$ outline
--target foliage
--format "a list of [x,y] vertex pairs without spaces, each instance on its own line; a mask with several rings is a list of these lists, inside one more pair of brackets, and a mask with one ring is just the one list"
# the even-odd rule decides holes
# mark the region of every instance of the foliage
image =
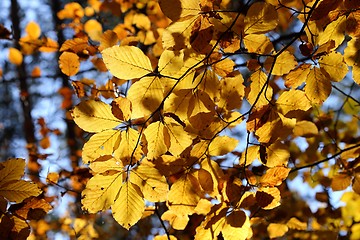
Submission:
[[[86,7],[74,2],[68,3],[57,15],[59,19],[66,19],[66,27],[73,30],[73,37],[60,45],[58,63],[62,73],[68,76],[80,101],[71,111],[71,119],[83,130],[90,134],[82,149],[82,161],[91,169],[79,168],[68,175],[54,173],[48,174],[49,184],[57,185],[59,177],[74,179],[73,188],[80,191],[82,208],[88,214],[87,226],[80,217],[62,226],[77,226],[77,236],[83,238],[99,238],[94,226],[94,213],[110,210],[117,223],[127,230],[154,216],[158,218],[165,234],[154,239],[181,239],[186,236],[196,239],[247,239],[274,238],[286,236],[290,239],[329,239],[337,237],[359,238],[359,202],[360,186],[359,163],[360,155],[358,90],[360,82],[359,51],[360,2],[348,0],[234,1],[197,0],[89,1]],[[26,26],[27,35],[20,40],[21,49],[9,48],[9,61],[18,66],[23,63],[23,54],[58,51],[54,40],[41,36],[41,28],[33,21]],[[325,205],[313,213],[310,208],[311,204],[300,198],[288,184],[291,180],[300,178],[316,192],[316,200]],[[99,87],[97,79],[81,78],[82,65],[90,65],[98,72],[112,77]],[[345,206],[335,208],[330,198],[333,191],[348,190],[342,197]],[[21,202],[25,199],[3,193],[5,185],[0,181],[0,195],[10,201]],[[63,108],[73,105],[71,94],[62,89]],[[48,139],[48,133],[58,133],[42,123],[42,139]],[[9,171],[14,161],[10,159],[1,171]],[[17,178],[23,171],[16,168]],[[42,140],[44,148],[50,145]],[[37,195],[33,192],[25,197]]]

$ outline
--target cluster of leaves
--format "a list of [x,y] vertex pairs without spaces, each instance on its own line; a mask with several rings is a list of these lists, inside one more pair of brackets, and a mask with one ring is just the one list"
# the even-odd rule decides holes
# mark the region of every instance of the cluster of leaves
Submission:
[[[46,214],[46,213],[52,209],[51,205],[42,197],[37,197],[41,192],[37,185],[29,181],[21,180],[21,178],[24,174],[25,164],[25,159],[10,159],[0,164],[0,219],[1,217],[0,227],[1,239],[26,239],[30,233],[30,227],[27,220],[38,220],[43,218]],[[14,204],[9,205],[9,202],[13,202]]]
[[[129,229],[142,219],[154,214],[159,217],[167,236],[157,236],[157,239],[181,237],[180,230],[186,230],[197,239],[240,239],[291,236],[295,238],[308,238],[312,236],[328,239],[335,238],[341,230],[353,239],[358,239],[360,188],[359,160],[360,148],[358,133],[360,102],[350,94],[356,91],[360,82],[359,52],[360,2],[352,0],[269,0],[262,1],[180,0],[103,1],[89,0],[86,8],[75,2],[68,3],[58,14],[59,19],[67,20],[63,27],[72,29],[74,37],[64,42],[60,48],[59,66],[63,74],[70,76],[76,94],[81,101],[71,112],[71,117],[79,127],[91,135],[82,150],[83,163],[88,164],[92,174],[82,192],[81,202],[86,213],[95,213],[110,209],[115,220],[125,229]],[[22,64],[22,55],[40,51],[57,50],[57,46],[51,39],[41,36],[40,28],[34,23],[29,23],[26,36],[20,40],[21,50],[10,49],[9,61],[17,65]],[[285,182],[299,176],[303,177],[305,183],[314,187],[320,184],[324,190],[316,193],[316,199],[328,205],[313,214],[308,205],[292,193]],[[64,220],[63,228],[72,227],[84,238],[98,238],[91,219],[88,223],[77,217],[74,221]],[[76,79],[83,63],[102,73],[110,72],[112,77],[99,87],[95,79],[84,78]],[[344,190],[351,186],[354,191],[343,194],[344,207],[333,210],[328,192]],[[338,111],[326,111],[324,104],[335,91],[343,102]],[[48,134],[57,132],[49,129],[40,121],[43,148],[49,147]],[[62,88],[60,94],[64,95],[63,109],[72,105],[72,93]],[[298,173],[303,169],[317,167],[317,172]],[[119,23],[106,18],[107,14],[123,20]],[[239,129],[246,129],[239,137],[236,133]],[[82,190],[82,181],[78,182],[77,190]],[[163,221],[169,222],[171,228],[167,228]],[[38,76],[40,71],[33,71],[34,76]],[[51,182],[57,183],[57,174]]]

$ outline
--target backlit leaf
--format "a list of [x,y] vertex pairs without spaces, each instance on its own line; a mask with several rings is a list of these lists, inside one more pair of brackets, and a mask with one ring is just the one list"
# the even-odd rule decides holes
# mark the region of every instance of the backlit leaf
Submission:
[[199,14],[201,9],[200,8],[199,1],[197,0],[160,0],[159,3],[161,9],[165,15],[173,21],[175,21],[182,17],[188,16],[191,15],[195,15]]
[[267,187],[263,188],[259,188],[257,192],[256,193],[256,200],[260,207],[266,210],[269,210],[274,208],[280,205],[280,198],[281,200],[280,191],[275,187]]
[[169,152],[173,154],[175,156],[179,156],[185,149],[191,145],[193,140],[193,136],[186,132],[182,126],[172,119],[167,117],[164,118],[165,122],[165,127],[168,132],[170,139],[170,143]]
[[120,141],[120,131],[116,130],[113,130],[109,129],[111,130],[106,130],[102,132],[100,132],[92,136],[84,145],[82,153],[82,159],[84,163],[89,163],[93,161],[101,156],[106,155],[111,155],[118,146]]
[[113,205],[116,198],[120,190],[122,184],[123,178],[123,172],[118,172],[112,175],[105,175],[97,174],[88,180],[86,187],[82,192],[82,201],[83,209],[91,213],[96,213],[99,211],[105,211],[109,209],[111,205]]
[[0,163],[0,185],[2,185],[7,182],[11,181],[18,180],[24,175],[25,165],[25,160],[20,158],[12,158],[7,161]]
[[152,67],[151,63],[149,59],[139,48],[132,46],[113,46],[102,51],[103,60],[106,66],[113,75],[118,78],[127,80],[135,78],[139,78],[144,76],[152,72]]
[[38,196],[41,192],[41,191],[35,183],[28,182],[28,181],[21,180],[17,180],[15,181],[7,181],[0,186],[0,196],[2,196],[9,200],[17,203],[21,202],[25,199],[32,196]]
[[[263,71],[259,70],[255,71],[252,75],[251,73],[250,79],[251,83],[250,82],[250,87],[245,89],[246,97],[247,95],[247,100],[252,104],[256,102],[256,106],[258,106],[267,105],[272,98],[273,92],[273,90],[270,85],[266,87],[267,81],[267,76]],[[260,97],[257,96],[260,94]]]
[[9,48],[9,61],[13,64],[17,65],[21,65],[23,61],[23,56],[22,54],[18,49],[14,48]]
[[287,163],[290,156],[290,154],[287,146],[280,142],[281,141],[276,141],[276,142],[267,147],[266,151],[267,157],[267,161],[268,162],[264,163],[267,167],[286,166]]
[[127,98],[131,101],[133,107],[131,116],[135,119],[136,118],[144,117],[149,115],[155,111],[160,105],[164,97],[164,83],[162,78],[154,77],[144,77],[138,81],[133,84],[130,88],[128,92]]
[[75,107],[72,112],[73,117],[75,122],[79,127],[88,132],[100,132],[104,130],[111,129],[119,125],[122,121],[118,119],[112,114],[110,106],[104,102],[92,100],[88,100],[82,102]]
[[276,104],[281,111],[284,115],[292,111],[298,110],[305,111],[309,110],[311,108],[311,104],[309,100],[307,98],[304,91],[291,89],[290,91],[285,91],[281,94],[276,102]]
[[270,223],[267,228],[268,233],[270,238],[276,238],[284,236],[288,231],[288,228],[286,224],[276,223]]
[[270,187],[279,186],[287,177],[291,169],[290,168],[282,167],[275,167],[268,169],[264,175],[260,178],[260,182],[263,187]]
[[296,124],[293,130],[294,135],[297,136],[308,137],[312,137],[318,135],[318,129],[316,125],[312,122],[308,121],[303,120],[305,121],[300,121],[296,122]]
[[221,97],[219,101],[220,102],[216,102],[217,106],[226,108],[227,110],[231,110],[240,108],[242,101],[243,98],[245,94],[245,87],[243,84],[244,80],[241,74],[237,73],[234,77],[226,77],[221,80],[219,86],[220,84],[220,93]]
[[165,221],[168,221],[172,227],[173,228],[177,230],[184,230],[187,225],[189,221],[189,218],[187,214],[183,214],[180,212],[176,212],[172,210],[168,210],[162,214],[161,219]]
[[122,226],[128,230],[128,229],[139,221],[144,211],[145,207],[145,202],[141,193],[138,186],[130,182],[126,182],[121,185],[121,190],[120,188],[119,196],[111,207],[113,216],[116,221]]
[[278,22],[278,17],[277,13],[275,9],[272,5],[265,3],[261,2],[257,2],[253,4],[252,4],[248,11],[247,12],[244,22],[245,23],[244,30],[245,33],[248,34],[264,33],[274,29],[277,26]]
[[345,76],[349,70],[347,65],[345,64],[344,59],[344,58],[340,53],[336,52],[331,52],[331,53],[323,57],[319,60],[320,66],[322,68],[327,72],[330,77],[331,82],[332,81],[336,81],[337,82],[342,80]]
[[[288,51],[284,51],[276,58],[274,66],[272,69],[272,70],[271,74],[279,76],[281,76],[288,73],[295,68],[298,64],[294,56]],[[275,58],[270,57],[269,56],[265,62],[265,66],[270,72],[274,59]]]
[[122,161],[124,165],[126,165],[130,163],[133,163],[141,159],[143,153],[141,149],[140,140],[140,135],[138,131],[134,129],[130,128],[129,127],[126,131],[122,131],[121,134],[121,140],[119,146],[114,152],[114,156]]
[[39,25],[35,22],[34,21],[30,21],[27,25],[25,29],[25,30],[27,34],[31,39],[35,39],[39,38],[41,34],[41,30]]
[[331,92],[332,88],[330,80],[321,70],[321,69],[315,67],[310,70],[308,77],[306,81],[306,85],[304,89],[306,95],[312,103],[317,104],[321,104],[327,99]]
[[64,74],[68,76],[72,76],[76,74],[79,70],[80,66],[79,58],[77,54],[70,52],[63,52],[59,58],[59,66],[61,70]]
[[319,34],[318,40],[318,44],[321,45],[326,43],[331,40],[335,40],[335,46],[333,47],[337,48],[343,41],[345,37],[344,33],[346,28],[346,16],[340,16],[338,19],[332,22],[328,25],[327,26],[324,31]]
[[148,146],[148,151],[147,155],[148,159],[153,159],[158,157],[167,152],[169,145],[170,141],[168,133],[164,128],[164,124],[159,121],[151,123],[145,130],[144,133]]
[[235,148],[238,144],[238,140],[227,136],[218,136],[210,143],[209,148],[209,152],[210,156],[219,156],[224,155],[234,150]]

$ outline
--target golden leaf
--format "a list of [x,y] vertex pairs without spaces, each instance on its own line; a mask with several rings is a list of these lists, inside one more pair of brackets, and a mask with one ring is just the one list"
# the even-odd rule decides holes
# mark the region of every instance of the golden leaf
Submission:
[[132,109],[132,105],[131,101],[127,98],[123,97],[118,97],[114,99],[111,104],[112,108],[112,112],[114,116],[121,120],[126,121],[130,120]]
[[113,75],[118,78],[129,80],[127,79],[139,78],[144,76],[152,72],[152,67],[151,63],[149,59],[139,48],[132,46],[112,46],[114,47],[107,48],[102,51],[103,60],[106,66]]
[[289,158],[290,157],[290,153],[288,147],[284,144],[279,141],[277,141],[275,142],[266,148],[267,160],[267,162],[263,164],[270,168],[278,166],[286,166]]
[[301,221],[294,217],[290,218],[286,224],[287,225],[289,229],[304,230],[308,229],[307,228],[307,223],[303,222],[301,222]]
[[193,95],[191,90],[185,89],[183,90],[178,91],[175,93],[171,93],[164,103],[164,112],[168,112],[173,113],[180,118],[181,121],[185,122],[188,118],[189,105]]
[[200,8],[199,1],[197,0],[159,0],[159,4],[163,13],[174,22],[178,20],[178,19],[186,16],[195,15],[199,14],[201,10]]
[[70,52],[64,52],[60,55],[59,60],[59,66],[62,72],[63,73],[68,76],[72,76],[76,74],[79,70],[80,66],[79,58],[77,54]]
[[127,97],[131,102],[133,107],[131,117],[135,119],[135,118],[139,118],[148,116],[154,112],[159,107],[162,102],[164,98],[164,83],[162,79],[157,77],[144,77],[138,81],[133,84],[130,88],[128,92]]
[[331,53],[323,57],[319,60],[320,67],[324,69],[329,76],[331,81],[336,81],[336,82],[340,81],[345,77],[349,70],[348,67],[344,61],[344,58],[340,53],[336,52],[331,52]]
[[334,49],[335,48],[336,48],[342,43],[345,38],[346,20],[346,15],[345,17],[344,15],[339,17],[339,18],[327,25],[324,31],[324,32],[319,33],[318,40],[318,44],[321,45],[326,43],[331,40],[335,41]]
[[306,95],[312,103],[317,104],[321,104],[327,99],[331,92],[332,88],[331,82],[326,73],[324,74],[322,70],[318,68],[315,67],[310,70],[308,77],[306,81],[306,85],[304,89]]
[[154,202],[161,202],[166,201],[169,188],[168,184],[165,177],[155,168],[155,165],[147,160],[142,160],[141,165],[131,172],[130,181],[138,186],[143,194],[144,198],[149,201]]
[[286,224],[276,223],[270,223],[267,228],[268,233],[270,238],[276,238],[284,236],[288,231],[288,226]]
[[275,167],[268,169],[264,175],[260,178],[260,183],[262,187],[270,187],[279,186],[287,177],[291,169],[289,168],[284,167],[280,166],[281,167]]
[[148,148],[147,158],[151,160],[152,159],[156,158],[167,152],[170,144],[170,141],[168,133],[164,128],[164,124],[163,124],[159,121],[151,123],[146,129],[145,129],[143,133],[147,141],[147,150]]
[[111,130],[106,130],[102,132],[100,132],[92,136],[84,145],[82,151],[82,159],[84,164],[89,163],[100,157],[104,155],[111,155],[114,151],[119,145],[120,139],[120,131],[118,130],[113,130],[109,129]]
[[305,82],[309,74],[311,65],[309,64],[302,64],[297,68],[293,70],[291,70],[289,74],[285,76],[285,86],[288,88],[296,88],[298,87]]
[[129,127],[126,131],[122,131],[121,134],[121,140],[119,146],[114,152],[114,157],[121,160],[122,161],[124,165],[126,165],[130,163],[133,163],[140,160],[143,154],[140,143],[140,135],[138,131],[134,129],[130,128]]
[[116,198],[119,192],[123,179],[123,172],[117,172],[117,173],[110,175],[95,174],[87,183],[86,188],[82,192],[82,201],[83,209],[91,213],[96,213],[99,211],[104,211],[109,209],[111,205],[113,205]]
[[223,236],[225,240],[232,240],[234,239],[243,240],[247,239],[252,236],[252,230],[250,226],[250,223],[249,218],[245,213],[244,211],[240,210],[233,210],[227,217],[226,215],[226,220],[224,225],[221,231]]
[[104,102],[92,100],[88,100],[80,103],[73,109],[72,114],[75,122],[79,127],[88,132],[100,132],[104,130],[111,129],[119,125],[122,121],[118,119],[112,114],[111,109],[109,105],[104,103]]
[[311,108],[311,104],[309,100],[306,98],[305,93],[304,91],[291,89],[292,90],[282,92],[277,101],[276,100],[276,104],[280,110],[283,115],[285,115],[292,111],[300,110],[303,111],[307,111]]
[[13,158],[1,163],[0,164],[0,185],[1,185],[7,182],[12,181],[18,180],[24,175],[25,165],[25,160],[20,158]]
[[351,183],[352,177],[350,175],[346,174],[343,174],[342,173],[335,175],[332,179],[331,183],[331,187],[333,191],[340,191],[345,190],[349,185],[350,187]]
[[[271,74],[279,76],[281,76],[288,73],[295,68],[298,64],[298,63],[293,55],[288,51],[284,51],[276,58],[274,66],[272,70]],[[273,63],[274,59],[273,57],[268,57],[265,62],[264,64],[266,69],[269,71],[271,70],[271,67]]]
[[269,54],[273,49],[273,46],[269,38],[264,34],[250,34],[248,35],[247,35],[243,38],[244,44],[249,53]]
[[224,155],[234,150],[238,144],[239,142],[238,140],[227,136],[219,136],[215,138],[214,139],[210,144],[209,147],[209,155],[212,156],[219,156]]
[[25,29],[25,31],[30,38],[31,39],[37,39],[39,38],[41,34],[41,30],[39,26],[36,22],[32,21],[30,21],[27,25]]
[[100,45],[99,50],[101,50],[101,51],[107,48],[112,47],[118,43],[119,39],[117,35],[114,31],[110,30],[106,30],[102,35],[100,39]]
[[185,131],[183,127],[178,123],[174,120],[168,117],[165,117],[164,120],[166,130],[167,130],[170,137],[170,143],[169,152],[175,156],[179,156],[184,150],[192,144],[194,138],[192,135]]
[[138,186],[130,182],[125,182],[121,187],[119,194],[119,196],[111,207],[113,216],[116,221],[122,226],[128,230],[132,226],[138,222],[142,216],[145,208],[145,203],[143,199],[142,194]]
[[14,48],[9,48],[9,53],[8,57],[10,62],[13,64],[18,65],[18,66],[22,64],[23,60],[23,56],[21,52],[18,49]]
[[168,205],[171,210],[175,212],[180,212],[183,214],[193,214],[194,210],[198,203],[200,199],[199,192],[200,194],[200,187],[198,181],[194,175],[190,174],[185,174],[175,181],[171,187],[168,196]]
[[177,230],[184,230],[187,225],[189,221],[189,219],[188,215],[178,211],[174,211],[170,209],[171,210],[168,210],[162,214],[161,219],[165,221],[168,221],[173,228]]
[[[245,92],[247,99],[248,100],[250,104],[254,104],[257,99],[256,106],[258,107],[263,105],[267,105],[272,98],[273,92],[273,88],[272,90],[271,86],[264,87],[265,84],[268,84],[267,81],[268,76],[262,71],[260,69],[255,72],[251,74],[250,79],[249,79],[251,82],[249,87],[245,88]],[[259,93],[260,97],[258,98]],[[262,92],[260,91],[263,90]]]
[[261,2],[257,2],[253,4],[252,4],[247,12],[244,22],[245,23],[244,30],[245,34],[250,34],[265,33],[272,30],[277,26],[278,22],[278,17],[276,9],[272,5],[265,3]]
[[313,137],[318,135],[318,129],[316,125],[312,122],[304,120],[305,121],[300,121],[296,122],[296,124],[293,130],[294,137],[295,136],[309,137]]
[[247,148],[247,150],[242,153],[241,156],[239,163],[240,165],[245,164],[247,166],[251,164],[252,164],[253,161],[257,159],[260,159],[259,150],[259,146],[251,146]]
[[168,76],[172,76],[172,75],[177,73],[183,67],[184,63],[183,58],[184,60],[184,51],[176,51],[164,50],[160,57],[158,64],[158,68],[160,73],[163,75]]
[[220,88],[220,93],[221,97],[217,103],[216,103],[218,107],[224,108],[228,110],[239,109],[241,106],[242,100],[245,94],[245,86],[243,85],[244,81],[243,77],[242,76],[239,72],[236,72],[236,75],[232,77],[226,77],[221,80],[219,88]]
[[10,201],[16,202],[17,203],[21,202],[25,199],[32,196],[38,196],[41,192],[41,191],[35,183],[30,182],[22,180],[16,180],[10,181],[6,180],[4,183],[4,181],[0,182],[0,196],[2,196]]

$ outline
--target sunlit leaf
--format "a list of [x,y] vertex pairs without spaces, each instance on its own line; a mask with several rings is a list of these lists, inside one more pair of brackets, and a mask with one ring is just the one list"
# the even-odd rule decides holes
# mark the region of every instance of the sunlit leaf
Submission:
[[35,183],[28,182],[28,181],[21,180],[17,180],[15,181],[11,181],[1,182],[2,184],[0,187],[0,196],[4,197],[10,201],[16,202],[18,203],[31,196],[38,196],[41,192],[41,191]]
[[218,136],[210,143],[209,148],[209,154],[212,156],[217,156],[224,155],[234,150],[235,148],[238,144],[238,140],[235,139],[227,136]]
[[290,91],[286,91],[281,94],[276,102],[276,104],[283,114],[285,115],[290,112],[298,110],[305,111],[309,110],[311,108],[311,104],[309,100],[307,98],[304,91],[291,89]]
[[72,112],[72,115],[76,124],[81,128],[86,131],[91,132],[100,132],[104,130],[111,129],[119,125],[122,121],[118,119],[112,114],[111,109],[109,105],[104,103],[104,102],[92,100],[88,100],[82,102],[75,107]]
[[139,78],[144,76],[152,72],[152,67],[151,63],[149,59],[139,48],[132,46],[113,46],[102,51],[103,60],[106,66],[113,75],[118,78],[129,80],[127,79]]
[[275,187],[267,187],[263,188],[259,188],[257,192],[256,193],[256,200],[260,207],[266,210],[269,210],[274,208],[280,205],[280,198],[281,200],[280,191]]
[[40,37],[41,33],[41,29],[39,25],[35,22],[34,21],[30,21],[27,25],[25,29],[26,32],[28,36],[32,39],[36,39]]
[[201,9],[200,8],[199,1],[197,0],[160,0],[159,3],[161,9],[165,15],[173,21],[175,21],[182,17],[188,16],[191,15],[195,15],[199,14]]
[[316,68],[311,69],[308,75],[305,88],[304,88],[306,95],[312,103],[317,104],[321,104],[327,99],[331,92],[332,88],[330,80],[322,71],[321,69],[314,67]]
[[284,236],[288,231],[288,228],[286,224],[276,223],[270,223],[268,227],[267,228],[268,233],[270,238],[275,238]]
[[348,66],[345,64],[343,56],[340,53],[336,52],[331,52],[331,53],[323,57],[319,60],[320,66],[322,68],[327,72],[330,77],[331,82],[332,81],[341,81],[349,71]]
[[121,140],[119,146],[114,152],[114,156],[122,161],[124,165],[126,165],[132,162],[133,163],[141,159],[143,153],[141,149],[140,140],[140,135],[138,131],[134,129],[130,128],[129,127],[126,131],[122,131],[121,134]]
[[23,56],[22,54],[18,49],[14,48],[9,48],[9,61],[13,64],[17,65],[21,65],[23,61]]
[[59,66],[61,70],[64,74],[68,76],[72,76],[76,74],[79,70],[80,66],[79,58],[77,54],[70,52],[63,52],[59,58]]
[[221,231],[223,236],[225,240],[240,239],[238,240],[244,239],[242,240],[248,239],[248,237],[252,235],[252,230],[250,226],[250,222],[248,217],[243,210],[234,210],[226,217],[226,221]]
[[121,185],[117,185],[121,187],[119,194],[119,196],[114,203],[111,208],[112,210],[112,214],[115,220],[122,226],[127,229],[128,229],[139,221],[144,211],[145,205],[143,198],[138,186],[130,182],[126,182]]
[[260,182],[263,187],[270,187],[279,186],[287,177],[290,171],[290,169],[285,167],[275,167],[268,169],[264,175],[260,178]]
[[144,134],[147,141],[148,147],[148,151],[147,155],[148,159],[153,159],[158,157],[167,152],[167,151],[169,147],[170,141],[168,133],[164,128],[164,124],[159,121],[152,123],[145,129]]
[[245,33],[248,34],[264,33],[274,29],[277,26],[278,22],[278,15],[275,9],[272,5],[265,3],[261,2],[257,2],[257,3],[252,4],[248,11],[247,12],[244,22],[245,23],[244,30]]

